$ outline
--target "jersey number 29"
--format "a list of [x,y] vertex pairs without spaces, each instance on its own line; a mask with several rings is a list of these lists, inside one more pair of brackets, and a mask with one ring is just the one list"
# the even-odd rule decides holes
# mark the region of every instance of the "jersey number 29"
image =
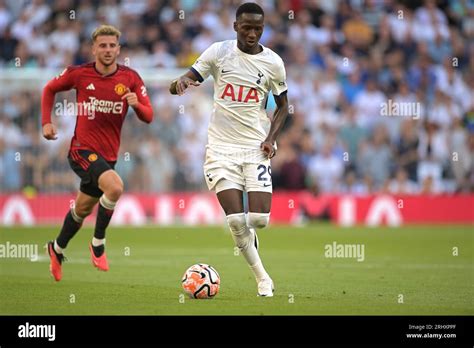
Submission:
[[[259,171],[258,180],[259,181],[271,181],[271,166],[268,166],[268,167],[262,164],[257,167],[257,171]],[[268,174],[269,180],[266,176],[266,175],[268,171]]]

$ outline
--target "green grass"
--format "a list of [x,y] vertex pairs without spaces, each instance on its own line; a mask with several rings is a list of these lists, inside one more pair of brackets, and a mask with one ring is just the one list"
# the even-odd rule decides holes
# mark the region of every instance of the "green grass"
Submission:
[[[221,227],[191,228],[165,227],[127,228],[108,228],[107,251],[111,270],[107,272],[99,272],[91,266],[87,244],[93,232],[90,227],[82,229],[70,243],[66,255],[69,260],[63,267],[63,280],[57,283],[50,277],[48,269],[49,260],[43,247],[46,241],[56,236],[58,228],[0,228],[0,242],[38,244],[41,257],[36,263],[26,259],[0,258],[0,314],[13,315],[211,315],[447,315],[474,314],[473,295],[473,226],[408,226],[401,228],[341,228],[329,225],[313,225],[306,227],[272,227],[259,233],[262,259],[275,282],[276,290],[274,298],[260,298],[256,296],[256,284],[242,256],[235,256],[231,235]],[[180,280],[187,267],[198,262],[210,263],[221,275],[221,291],[213,300],[193,300],[186,297],[184,303],[180,303],[181,287]],[[365,245],[365,260],[325,258],[324,246],[334,242]],[[459,256],[453,256],[453,247],[459,248]],[[131,251],[129,256],[125,255],[126,247]],[[404,303],[398,303],[400,293]],[[76,303],[71,303],[72,294]]]

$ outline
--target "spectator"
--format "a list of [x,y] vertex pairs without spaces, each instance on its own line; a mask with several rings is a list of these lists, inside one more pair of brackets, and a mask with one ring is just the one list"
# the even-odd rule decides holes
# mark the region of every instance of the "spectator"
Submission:
[[446,16],[436,5],[436,0],[424,0],[424,5],[415,11],[415,19],[418,25],[418,29],[423,29],[414,31],[416,41],[421,41],[430,42],[435,41],[437,37],[438,37],[444,40],[449,40],[449,30]]
[[332,144],[327,143],[321,150],[319,154],[315,155],[310,161],[308,165],[308,172],[309,180],[317,185],[321,192],[335,192],[339,190],[344,170],[344,166],[343,159],[332,154]]
[[12,15],[8,9],[6,5],[4,0],[0,0],[0,36],[4,36],[2,35],[4,34],[6,29],[12,20]]
[[354,105],[356,112],[356,119],[358,124],[364,128],[371,129],[378,123],[382,121],[381,114],[381,109],[383,104],[387,103],[387,99],[385,95],[378,88],[376,81],[372,78],[366,82],[366,89],[362,91],[356,96],[354,101]]
[[360,12],[354,11],[352,14],[351,18],[346,21],[342,28],[344,35],[349,43],[350,43],[358,50],[366,50],[373,40],[374,34],[373,30],[367,23],[363,18]]
[[463,127],[460,119],[455,119],[453,124],[449,147],[452,155],[452,169],[456,184],[457,190],[460,191],[464,190],[466,186],[466,179],[474,164],[472,162],[473,159],[470,153],[468,145],[468,138],[469,136],[467,130]]
[[12,147],[8,147],[6,142],[0,137],[0,186],[2,187],[2,191],[10,192],[14,192],[21,189],[22,180],[20,168],[20,158],[21,154]]
[[360,93],[364,90],[364,86],[360,72],[361,71],[355,70],[347,78],[343,80],[342,85],[342,89],[343,95],[348,104],[352,104],[358,95]]
[[75,192],[77,189],[77,178],[68,174],[70,174],[70,167],[67,158],[70,144],[69,141],[63,141],[59,146],[59,150],[48,164],[47,168],[44,168],[44,181],[38,188],[47,192],[49,191],[64,192]]
[[300,161],[297,153],[292,147],[288,147],[284,161],[280,169],[278,180],[279,183],[278,188],[284,190],[301,190],[305,188],[305,180],[306,174],[305,169],[303,165]]
[[56,28],[49,37],[50,43],[52,47],[61,53],[75,53],[79,48],[79,39],[76,30],[74,29],[75,25],[74,22],[68,20],[68,18],[64,15],[60,15],[56,20]]
[[[174,159],[171,153],[167,148],[167,147],[160,142],[159,138],[150,137],[145,143],[145,146],[141,147],[140,152],[141,158],[145,159],[143,162],[149,175],[149,185],[145,188],[149,192],[168,192],[172,190],[173,186],[173,177],[175,169],[175,164]],[[147,160],[151,158],[154,160]]]
[[396,170],[395,177],[388,183],[388,189],[390,193],[399,195],[408,194],[414,194],[418,192],[417,186],[415,182],[409,179],[407,171],[401,167]]
[[22,12],[22,13],[18,19],[14,22],[11,28],[11,32],[13,37],[18,40],[20,41],[27,40],[31,34],[33,29],[33,27],[29,20],[28,14],[24,12]]
[[359,153],[357,165],[358,165],[358,172],[363,175],[361,176],[373,178],[375,190],[380,189],[384,183],[390,176],[391,167],[393,163],[391,149],[388,143],[388,136],[386,128],[382,125],[378,125],[374,130],[371,140],[361,146]]
[[354,170],[349,170],[344,177],[344,181],[342,185],[341,184],[341,188],[340,192],[344,194],[359,195],[364,195],[369,193],[369,189],[368,188],[364,183],[363,181],[358,180],[356,174]]
[[43,24],[49,17],[51,13],[50,7],[46,4],[44,0],[33,0],[24,10],[25,15],[28,19],[29,24],[34,28],[35,28]]
[[405,119],[402,124],[400,128],[400,134],[395,144],[396,148],[395,147],[397,161],[397,165],[405,171],[408,175],[408,180],[416,181],[417,179],[418,152],[419,142],[415,127],[415,121],[409,119]]
[[435,93],[435,97],[432,105],[428,108],[427,113],[427,119],[429,122],[434,123],[443,130],[446,131],[452,126],[456,119],[460,119],[462,117],[461,108],[453,102],[451,98],[445,93],[438,88]]
[[360,144],[367,138],[367,133],[365,129],[361,127],[356,123],[356,118],[355,111],[351,106],[347,107],[342,125],[339,131],[339,137],[343,143],[344,147],[347,152],[347,160],[346,162],[348,166],[354,168],[357,160],[359,143]]
[[[474,192],[474,123],[473,119],[474,101],[474,48],[470,43],[474,33],[472,1],[453,0],[448,3],[429,0],[420,2],[346,1],[298,1],[264,1],[266,26],[261,43],[279,53],[285,62],[291,115],[278,142],[278,154],[272,161],[276,189],[304,187],[321,198],[320,192],[376,193],[394,186],[401,173],[391,180],[393,167],[401,169],[426,192]],[[0,137],[9,150],[21,151],[19,186],[31,185],[44,190],[67,190],[68,183],[48,172],[45,168],[56,168],[60,173],[63,165],[60,142],[45,144],[38,135],[39,91],[44,83],[22,67],[52,68],[59,73],[68,64],[81,64],[90,61],[90,33],[101,23],[116,24],[123,32],[121,61],[134,69],[154,68],[159,70],[145,76],[148,92],[158,115],[149,132],[129,117],[123,131],[122,153],[117,164],[129,191],[200,190],[205,187],[200,163],[207,136],[207,124],[212,111],[211,81],[178,100],[167,93],[167,69],[177,67],[187,68],[210,42],[236,38],[233,28],[235,1],[106,0],[102,1],[38,0],[16,2],[0,0],[0,70],[4,88],[0,96]],[[381,116],[381,104],[414,105],[420,114],[388,117]],[[74,116],[56,112],[55,120],[60,138],[75,131]],[[164,157],[165,168],[151,168],[145,156]],[[321,163],[327,163],[336,176],[334,183],[322,169]],[[163,185],[149,171],[162,170]],[[266,105],[269,116],[274,110],[274,101],[270,97]],[[75,101],[74,93],[61,96],[68,101]],[[329,146],[329,158],[322,155]],[[300,178],[304,172],[312,181]],[[339,167],[348,173],[344,177]]]

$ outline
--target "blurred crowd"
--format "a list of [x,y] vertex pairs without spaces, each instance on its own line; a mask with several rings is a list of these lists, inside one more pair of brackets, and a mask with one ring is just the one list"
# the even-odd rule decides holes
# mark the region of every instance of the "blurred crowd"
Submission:
[[[343,193],[362,194],[385,192],[400,194],[474,192],[474,0],[424,1],[367,0],[268,0],[259,2],[265,10],[265,30],[260,43],[277,52],[286,62],[290,115],[278,142],[278,153],[271,163],[275,190],[309,190],[315,193]],[[232,25],[240,0],[105,0],[101,1],[45,0],[0,0],[0,71],[28,67],[61,69],[66,66],[90,61],[90,34],[98,25],[105,23],[117,26],[122,32],[121,62],[138,69],[188,68],[212,42],[236,38]],[[155,119],[151,126],[143,125],[131,114],[123,128],[121,149],[117,169],[124,180],[127,190],[141,192],[162,192],[205,189],[202,167],[207,139],[207,124],[212,108],[212,84],[208,83],[179,98],[170,96],[165,85],[150,85],[148,89],[155,111]],[[54,143],[43,140],[40,131],[40,105],[41,89],[26,90],[21,92],[0,94],[0,192],[15,192],[26,187],[42,192],[75,192],[78,181],[65,160],[75,121],[73,115],[53,118],[59,128],[60,138]],[[74,93],[68,92],[65,96],[73,101]],[[275,105],[269,102],[270,117]]]

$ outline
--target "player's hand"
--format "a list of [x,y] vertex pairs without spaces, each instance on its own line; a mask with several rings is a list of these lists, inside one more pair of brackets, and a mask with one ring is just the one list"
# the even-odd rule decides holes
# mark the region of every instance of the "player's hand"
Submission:
[[43,131],[43,137],[47,139],[48,140],[56,140],[57,138],[57,130],[55,125],[51,123],[48,123],[44,125],[42,129]]
[[262,141],[260,148],[267,156],[270,159],[274,157],[276,153],[276,150],[272,144],[272,143],[268,141],[264,141],[263,143]]
[[126,93],[121,98],[123,101],[125,98],[129,106],[136,106],[138,103],[138,99],[136,93],[132,92],[131,91],[129,88],[127,88]]
[[191,85],[192,86],[199,86],[199,83],[185,76],[181,76],[183,77],[178,78],[176,85],[176,91],[178,95],[180,95],[184,94],[185,90]]

